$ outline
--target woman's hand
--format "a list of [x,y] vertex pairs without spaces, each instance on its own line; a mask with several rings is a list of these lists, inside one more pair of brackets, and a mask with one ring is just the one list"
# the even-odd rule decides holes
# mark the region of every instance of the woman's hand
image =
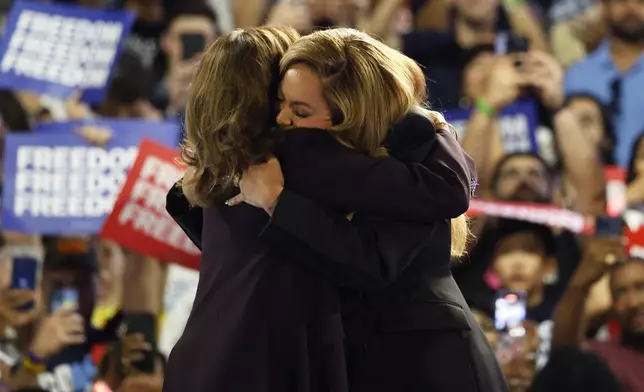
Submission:
[[256,207],[264,209],[269,215],[272,215],[281,193],[284,187],[284,178],[279,161],[274,157],[269,159],[267,163],[253,165],[243,172],[240,178],[235,179],[236,185],[240,190],[240,194],[228,200],[225,204],[232,206],[242,203],[246,203]]
[[64,348],[73,345],[81,344],[85,342],[85,331],[83,318],[73,309],[62,307],[57,311],[44,319],[32,343],[30,351],[35,355],[41,358],[47,358],[57,353]]
[[80,127],[75,131],[81,136],[88,142],[96,146],[101,147],[105,147],[112,137],[112,133],[110,130],[103,127],[91,125],[88,125]]
[[7,289],[0,294],[0,317],[4,319],[10,326],[19,327],[26,325],[35,320],[39,313],[39,310],[36,303],[29,309],[23,310],[19,308],[32,302],[36,302],[37,296],[35,291],[20,289]]
[[70,120],[83,120],[91,117],[92,113],[90,107],[86,103],[79,101],[84,93],[81,91],[76,91],[65,103],[65,107],[67,115]]
[[507,56],[496,58],[494,66],[490,69],[487,81],[487,90],[482,99],[495,110],[499,110],[514,102],[520,94],[523,81],[521,76],[514,65],[512,59]]
[[589,290],[591,286],[602,278],[612,268],[615,263],[625,260],[625,251],[622,237],[617,236],[613,237],[595,238],[590,238],[585,248],[583,257],[580,263],[570,281],[569,286]]
[[535,87],[542,104],[552,110],[557,110],[564,104],[565,96],[563,89],[564,81],[564,72],[563,68],[554,57],[546,53],[537,51],[530,51],[524,58],[523,63],[519,70],[525,79],[525,84]]

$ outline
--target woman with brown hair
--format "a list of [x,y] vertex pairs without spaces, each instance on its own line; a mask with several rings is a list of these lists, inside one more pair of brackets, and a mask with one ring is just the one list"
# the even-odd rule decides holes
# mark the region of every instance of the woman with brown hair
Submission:
[[[164,391],[347,391],[343,330],[340,317],[339,290],[323,276],[358,291],[387,285],[416,254],[425,248],[436,229],[434,221],[445,221],[447,237],[442,239],[449,260],[449,218],[461,215],[467,208],[471,194],[472,165],[448,130],[433,131],[432,122],[422,115],[405,116],[422,98],[419,79],[409,65],[394,69],[381,68],[385,99],[401,103],[380,113],[379,107],[365,102],[365,113],[384,119],[376,125],[389,127],[402,120],[389,134],[390,157],[372,157],[353,147],[354,141],[319,129],[294,129],[279,133],[272,128],[279,73],[278,62],[296,35],[288,29],[255,28],[224,35],[209,48],[198,68],[187,110],[184,158],[190,168],[182,183],[184,195],[193,206],[203,207],[203,232],[193,238],[202,238],[203,250],[199,287],[184,334],[170,355],[164,383]],[[282,238],[279,223],[260,210],[246,205],[230,207],[225,204],[237,191],[238,173],[245,172],[242,182],[247,183],[255,164],[267,160],[274,165],[273,153],[282,161],[289,190],[282,192],[282,202],[309,217],[309,233],[321,232],[341,239],[311,259],[327,256],[332,265],[327,268],[314,261],[303,266],[298,253],[307,251],[293,241],[294,249],[270,245]],[[180,222],[182,213],[194,213],[195,209],[181,210],[181,197],[171,192],[167,208]],[[311,196],[334,213],[321,210],[306,196]],[[352,223],[345,217],[355,211],[356,218]],[[406,164],[392,157],[406,158]],[[395,220],[418,221],[404,224]]]
[[[450,242],[452,255],[462,255],[462,238],[468,234],[460,219],[447,220],[443,216],[427,222],[425,242],[406,258],[396,259],[381,254],[380,263],[355,257],[355,238],[349,236],[338,224],[341,218],[329,219],[329,212],[312,202],[305,204],[293,198],[292,190],[306,196],[306,190],[289,181],[294,165],[281,158],[249,167],[239,181],[240,194],[233,199],[232,205],[242,201],[265,210],[272,217],[263,234],[272,248],[315,270],[325,273],[331,282],[351,289],[354,293],[344,295],[341,303],[345,340],[349,388],[351,392],[404,391],[502,391],[507,389],[495,356],[450,273]],[[409,108],[410,95],[396,86],[410,81],[409,75],[422,75],[419,68],[399,53],[365,34],[351,29],[334,29],[317,32],[302,38],[293,44],[281,60],[280,111],[276,121],[283,126],[325,129],[347,146],[373,157],[384,155],[383,146],[391,136],[388,125],[399,120]],[[364,276],[386,276],[381,286],[361,287]],[[379,243],[383,250],[400,249],[401,242],[381,237]],[[354,225],[370,222],[359,208],[353,218]],[[393,189],[387,194],[371,194],[371,200],[392,200]],[[293,161],[306,166],[308,156],[303,152]],[[384,185],[394,184],[396,179],[383,177]],[[320,177],[309,178],[308,187],[319,181]],[[319,193],[307,195],[319,202]],[[284,163],[284,181],[279,163]]]

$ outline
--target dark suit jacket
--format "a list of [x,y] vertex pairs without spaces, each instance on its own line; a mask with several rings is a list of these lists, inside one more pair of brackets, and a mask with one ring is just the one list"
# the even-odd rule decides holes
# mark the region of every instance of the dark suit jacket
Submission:
[[[488,392],[507,391],[507,386],[493,351],[466,303],[450,272],[450,221],[445,219],[428,220],[426,224],[417,224],[387,221],[370,215],[357,213],[351,223],[311,199],[285,190],[263,235],[272,249],[318,273],[344,288],[341,302],[350,392],[405,391],[483,391]],[[407,155],[401,156],[407,163],[427,161],[428,157],[403,139],[397,147]],[[442,147],[432,159],[450,161],[442,156],[456,156],[445,152],[461,150],[455,140],[439,137]]]
[[[419,149],[421,155],[446,153],[446,160],[438,160],[437,171],[445,171],[438,176],[420,165],[405,165],[391,158],[375,160],[341,146],[327,134],[318,130],[291,132],[278,152],[285,175],[287,188],[270,223],[262,211],[244,205],[231,208],[222,205],[204,210],[203,252],[201,277],[194,307],[185,332],[170,357],[164,391],[184,390],[303,391],[315,390],[342,391],[346,389],[342,348],[342,333],[337,307],[338,291],[326,281],[298,266],[305,265],[343,285],[362,290],[385,285],[425,248],[426,239],[435,229],[433,224],[412,225],[365,219],[350,224],[342,215],[352,211],[390,218],[401,216],[407,219],[444,221],[465,211],[470,197],[471,175],[468,162],[459,147],[455,150],[433,151],[453,140],[435,140],[433,134],[425,133],[428,149]],[[320,232],[332,246],[320,249],[293,242],[294,248],[281,254],[266,246],[269,242],[280,249],[293,233],[298,231],[303,243]],[[321,222],[309,199],[298,194],[313,195],[338,214]],[[394,269],[382,270],[377,260],[396,260]],[[289,219],[289,206],[296,207],[301,219]],[[188,367],[187,362],[208,364],[203,368]],[[326,266],[317,261],[327,258],[333,262]],[[442,245],[449,253],[449,235]],[[297,260],[300,253],[312,261]],[[327,230],[316,230],[311,224]]]

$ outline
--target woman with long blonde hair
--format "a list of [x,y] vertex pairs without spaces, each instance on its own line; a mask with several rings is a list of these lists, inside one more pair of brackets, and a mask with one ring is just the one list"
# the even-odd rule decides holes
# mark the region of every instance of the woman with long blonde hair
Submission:
[[[232,204],[242,201],[263,209],[273,217],[265,229],[272,234],[268,239],[272,247],[292,256],[305,265],[318,271],[326,271],[332,283],[349,288],[353,293],[344,296],[341,301],[349,385],[351,392],[503,391],[507,388],[494,354],[450,273],[450,255],[461,255],[467,238],[467,225],[463,216],[456,219],[437,218],[417,230],[426,234],[425,241],[404,258],[388,258],[400,249],[400,243],[388,238],[379,238],[380,245],[390,253],[382,255],[380,264],[374,264],[386,278],[382,283],[365,288],[361,283],[374,272],[364,265],[365,261],[350,252],[345,232],[338,227],[337,220],[329,222],[329,209],[310,203],[303,205],[292,197],[291,190],[298,188],[282,177],[278,160],[274,159],[244,171],[239,182],[240,192]],[[280,111],[276,121],[284,127],[306,127],[323,129],[349,148],[374,157],[386,155],[385,144],[391,136],[390,126],[419,104],[418,88],[422,75],[420,68],[396,51],[363,33],[350,29],[333,29],[314,33],[295,42],[281,59]],[[364,215],[359,208],[352,218],[355,224],[364,224]],[[390,194],[371,194],[373,200],[391,200]],[[284,175],[289,178],[291,168],[284,167]],[[306,162],[306,157],[298,157],[298,163]],[[394,185],[394,178],[382,178]]]
[[[391,129],[390,156],[370,156],[354,146],[354,141],[324,129],[275,129],[274,122],[280,59],[295,39],[293,30],[281,28],[253,28],[222,36],[207,50],[196,73],[186,115],[186,134],[182,155],[189,169],[181,184],[182,194],[170,193],[167,209],[203,247],[199,286],[192,311],[183,335],[169,357],[163,391],[276,391],[348,391],[344,353],[344,335],[340,314],[340,289],[331,280],[357,291],[383,286],[398,275],[397,267],[406,264],[427,242],[435,228],[434,221],[457,217],[466,210],[470,199],[471,163],[448,130],[436,130],[426,115],[406,115],[401,105],[401,114],[381,123]],[[273,218],[260,209],[227,201],[238,192],[237,186],[253,184],[253,173],[264,167],[259,184],[274,174],[289,185],[281,194],[282,206],[295,209],[303,217],[311,212],[308,222],[341,239],[321,253],[310,257],[310,251],[293,243],[293,249],[278,242],[290,231],[279,227],[283,213],[276,210]],[[416,91],[419,82],[410,70],[402,79],[391,79],[390,91],[381,91],[388,100],[409,93],[410,110],[422,94]],[[182,216],[199,213],[196,231]],[[275,153],[283,164],[284,173],[276,170]],[[250,191],[247,203],[264,198]],[[323,259],[337,267],[328,268],[319,262]],[[366,112],[379,109],[365,102]],[[332,211],[319,210],[316,201]],[[192,208],[180,208],[186,200]],[[449,259],[449,228],[446,253]],[[394,157],[409,159],[406,164]],[[309,226],[309,234],[319,229]],[[346,218],[355,215],[353,223]]]

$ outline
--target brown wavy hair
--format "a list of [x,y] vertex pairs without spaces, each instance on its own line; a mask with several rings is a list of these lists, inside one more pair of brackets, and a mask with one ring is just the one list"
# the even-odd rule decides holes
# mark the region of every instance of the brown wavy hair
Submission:
[[235,174],[242,171],[252,164],[265,160],[275,148],[275,136],[272,125],[275,119],[275,100],[279,78],[279,61],[290,45],[300,37],[295,30],[287,27],[258,27],[234,31],[218,38],[207,50],[197,68],[186,109],[186,136],[182,144],[181,159],[189,168],[182,182],[183,193],[192,205],[204,207],[212,204],[217,194],[230,188]]
[[[426,94],[426,81],[420,66],[410,58],[365,33],[350,28],[337,28],[318,31],[300,39],[291,46],[280,62],[280,70],[282,75],[294,65],[303,64],[309,67],[319,76],[325,99],[331,110],[333,124],[330,130],[341,141],[369,155],[376,157],[387,155],[383,143],[392,125],[401,120],[412,108],[424,105]],[[469,233],[469,229],[465,216],[452,219],[452,240],[451,253],[453,257],[461,256],[465,251]]]

